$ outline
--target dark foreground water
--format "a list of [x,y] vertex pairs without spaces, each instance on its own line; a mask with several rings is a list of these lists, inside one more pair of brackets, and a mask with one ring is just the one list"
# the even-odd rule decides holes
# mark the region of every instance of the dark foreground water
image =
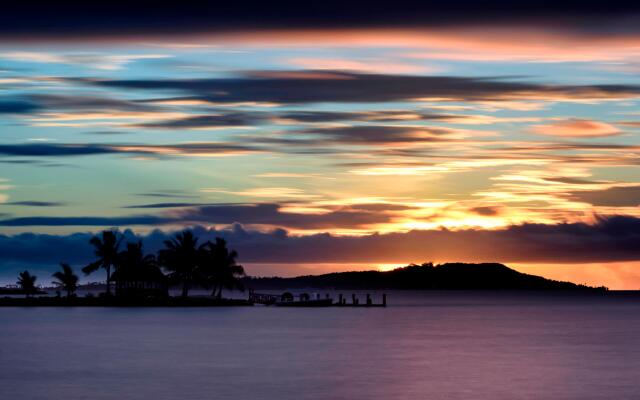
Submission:
[[0,398],[5,399],[322,399],[634,399],[640,398],[640,298],[598,297],[574,297],[485,293],[392,293],[387,309],[354,309],[220,308],[216,309],[0,308]]

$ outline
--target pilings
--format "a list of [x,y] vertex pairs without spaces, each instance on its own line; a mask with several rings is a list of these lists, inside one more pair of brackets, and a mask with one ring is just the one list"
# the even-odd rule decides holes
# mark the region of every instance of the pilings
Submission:
[[333,306],[352,307],[387,307],[387,297],[386,292],[382,294],[382,303],[374,303],[371,294],[367,293],[366,295],[366,299],[364,303],[360,303],[360,300],[356,294],[351,294],[351,302],[348,304],[342,293],[338,294],[338,298],[337,302],[333,303]]

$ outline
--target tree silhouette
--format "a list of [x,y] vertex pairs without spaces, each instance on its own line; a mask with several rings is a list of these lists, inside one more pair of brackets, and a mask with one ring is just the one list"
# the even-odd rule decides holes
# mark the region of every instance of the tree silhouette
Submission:
[[73,270],[69,265],[65,263],[60,263],[61,270],[54,273],[51,275],[56,279],[53,283],[60,287],[67,292],[67,297],[71,297],[76,291],[79,278],[73,271]]
[[118,260],[118,268],[123,270],[144,269],[157,266],[156,257],[151,254],[144,255],[142,240],[137,242],[128,242],[125,250],[119,253]]
[[19,274],[17,283],[25,293],[26,297],[29,297],[34,294],[37,293],[37,289],[35,285],[35,282],[37,278],[36,276],[32,275],[26,270]]
[[227,242],[221,238],[216,238],[214,243],[209,241],[200,247],[201,258],[200,273],[204,278],[205,284],[208,288],[212,288],[212,297],[221,298],[222,294],[222,289],[227,289],[231,290],[236,289],[243,291],[244,287],[240,279],[245,275],[244,268],[236,262],[238,255],[236,251],[227,249]]
[[87,275],[101,268],[106,269],[107,279],[107,295],[111,295],[111,268],[117,268],[118,262],[118,250],[123,237],[118,238],[118,234],[117,230],[114,231],[108,230],[102,232],[101,238],[98,236],[94,236],[89,242],[94,248],[95,254],[98,259],[92,263],[84,267],[82,270]]
[[164,241],[165,248],[159,251],[158,259],[161,265],[169,272],[169,277],[171,281],[182,284],[182,296],[187,298],[190,286],[199,281],[198,269],[200,258],[200,253],[197,246],[198,239],[189,231],[185,231],[177,234],[174,238]]
[[119,253],[119,262],[117,270],[112,275],[112,279],[116,284],[116,295],[121,296],[129,296],[144,297],[156,295],[166,296],[166,277],[159,268],[158,263],[155,256],[151,254],[144,254],[142,241],[127,243],[125,250]]

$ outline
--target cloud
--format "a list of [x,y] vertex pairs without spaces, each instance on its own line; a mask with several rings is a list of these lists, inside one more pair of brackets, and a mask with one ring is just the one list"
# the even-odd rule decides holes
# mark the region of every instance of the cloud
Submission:
[[[380,205],[376,207],[353,206],[349,205],[334,207],[321,213],[284,212],[281,204],[260,203],[258,204],[214,204],[183,208],[169,211],[156,215],[143,215],[108,217],[89,216],[67,217],[48,216],[38,217],[22,217],[0,220],[0,226],[100,226],[105,227],[114,226],[155,225],[178,224],[188,225],[199,224],[227,225],[235,223],[242,223],[248,225],[258,225],[281,226],[293,229],[315,230],[324,229],[355,229],[377,224],[390,222],[394,214],[399,208],[393,205]],[[161,204],[136,206],[136,208],[173,208],[173,204]],[[185,204],[177,204],[179,208]]]
[[159,54],[124,54],[120,55],[114,54],[92,53],[63,53],[43,52],[21,51],[0,52],[0,59],[11,60],[15,61],[54,64],[67,64],[83,66],[101,70],[118,70],[122,69],[129,63],[139,60],[167,58],[171,56]]
[[38,110],[39,106],[33,102],[16,100],[0,100],[0,114],[24,114],[31,113]]
[[74,156],[115,153],[115,151],[109,147],[101,145],[85,144],[6,144],[0,145],[0,154],[11,156]]
[[317,123],[343,121],[375,121],[380,122],[403,121],[441,121],[445,122],[455,119],[461,120],[466,117],[464,115],[436,114],[406,110],[386,110],[382,111],[344,112],[320,111],[293,111],[277,114],[277,119],[306,123]]
[[158,109],[151,105],[140,102],[136,102],[108,97],[83,95],[62,95],[40,94],[33,94],[26,97],[28,100],[38,104],[40,108],[54,111],[63,110],[75,110],[88,111],[86,110],[102,111],[106,110],[111,111],[148,111]]
[[29,143],[23,144],[12,144],[0,145],[0,154],[11,156],[21,156],[64,157],[109,154],[120,154],[166,156],[174,155],[208,157],[253,153],[263,151],[257,148],[238,144],[210,142],[192,143],[159,145],[141,144],[84,144],[76,143],[54,144]]
[[[431,230],[359,236],[335,236],[325,233],[297,237],[281,229],[265,232],[247,230],[238,225],[222,230],[200,227],[193,228],[201,242],[220,236],[228,240],[230,246],[239,252],[240,263],[391,263],[435,261],[440,262],[449,261],[527,263],[590,263],[640,260],[640,219],[628,216],[600,217],[593,224],[577,223],[552,225],[536,224],[516,225],[497,230]],[[89,243],[92,233],[79,233],[68,235],[56,235],[25,233],[11,236],[0,234],[0,268],[5,270],[38,264],[56,268],[58,262],[65,261],[80,266],[94,259]],[[125,231],[126,240],[144,239],[146,250],[153,252],[161,248],[163,241],[175,233],[156,230],[144,235],[137,236],[131,231]]]
[[635,185],[633,186],[616,186],[600,190],[580,191],[572,192],[569,197],[571,200],[588,203],[595,206],[620,207],[633,207],[640,206],[640,185]]
[[640,128],[640,121],[621,121],[617,124],[634,128]]
[[534,125],[531,130],[535,133],[543,135],[559,136],[564,137],[576,137],[580,138],[599,137],[613,136],[621,133],[619,129],[610,124],[598,121],[583,119],[567,119],[543,125]]
[[454,3],[427,3],[412,1],[373,4],[369,3],[328,1],[319,6],[313,3],[282,1],[275,1],[267,7],[260,3],[191,4],[175,3],[154,3],[152,8],[147,2],[115,4],[105,7],[92,3],[79,8],[71,3],[44,4],[36,8],[29,3],[12,3],[7,5],[0,18],[0,37],[13,39],[38,38],[73,40],[116,38],[123,42],[130,42],[134,36],[174,36],[201,34],[205,36],[217,33],[257,31],[256,33],[271,29],[296,29],[311,33],[330,29],[355,27],[369,29],[432,27],[458,27],[471,25],[524,24],[540,28],[566,26],[570,31],[587,34],[624,33],[637,31],[636,18],[639,6],[628,2],[606,3],[581,3],[579,7],[570,3],[557,3],[553,5],[531,2],[506,5],[500,2],[479,4],[471,1],[461,1]]
[[482,216],[494,216],[499,214],[500,212],[500,208],[498,207],[485,206],[481,206],[479,207],[475,207],[470,210]]
[[165,129],[208,129],[242,127],[250,127],[271,122],[286,124],[293,122],[308,123],[322,123],[343,121],[382,122],[405,121],[434,121],[464,123],[472,116],[444,114],[432,114],[424,112],[393,110],[357,112],[323,111],[291,111],[278,113],[274,112],[269,113],[254,111],[237,111],[207,115],[196,115],[137,124],[133,127]]
[[262,114],[254,113],[244,113],[236,112],[217,115],[199,115],[176,119],[170,119],[158,122],[153,122],[138,124],[137,127],[167,129],[192,129],[215,128],[246,127],[261,122],[265,119]]
[[430,67],[420,63],[413,63],[393,61],[383,58],[375,58],[359,60],[353,59],[323,58],[317,57],[299,57],[285,60],[286,64],[306,69],[317,70],[329,70],[352,71],[370,73],[390,73],[399,74],[430,73],[437,72],[439,68]]
[[11,201],[13,202],[8,202],[4,204],[9,205],[22,206],[37,207],[59,207],[67,205],[67,203],[60,202],[40,201]]
[[381,102],[444,99],[451,101],[476,101],[541,100],[621,99],[640,96],[640,85],[548,85],[495,78],[396,75],[386,74],[362,74],[339,71],[322,71],[321,80],[315,71],[256,71],[247,75],[231,78],[164,80],[156,79],[122,80],[75,79],[79,81],[99,86],[124,89],[155,90],[177,90],[192,95],[183,99],[203,101],[214,103],[237,103],[250,102],[284,104],[297,104],[331,102]]
[[19,217],[10,219],[0,220],[0,226],[14,227],[37,226],[100,226],[104,227],[115,226],[157,225],[172,222],[171,219],[153,216],[145,216],[103,217],[92,216],[82,217],[58,217],[54,216],[48,217],[44,216],[24,217]]
[[134,194],[142,197],[165,198],[194,198],[198,196],[189,194],[185,191],[172,189],[173,190],[160,190],[149,192],[139,193]]
[[377,125],[371,125],[359,126],[347,126],[323,128],[315,128],[301,131],[301,133],[315,135],[325,138],[321,140],[328,143],[369,144],[390,144],[413,143],[424,143],[445,141],[455,139],[459,132],[455,130],[447,128],[440,128],[413,126]]
[[148,208],[152,209],[157,208],[178,208],[191,207],[204,206],[208,204],[204,203],[199,203],[177,202],[167,202],[165,203],[158,203],[146,204],[132,205],[126,206],[123,208],[143,209]]

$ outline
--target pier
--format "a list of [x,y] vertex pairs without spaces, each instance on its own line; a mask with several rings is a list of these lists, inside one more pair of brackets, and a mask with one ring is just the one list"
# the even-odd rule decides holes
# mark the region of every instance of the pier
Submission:
[[342,293],[338,294],[337,302],[332,298],[328,292],[323,299],[318,292],[313,297],[307,293],[302,293],[295,295],[290,292],[285,292],[280,295],[261,293],[249,292],[249,303],[258,304],[269,306],[273,305],[283,307],[380,307],[387,307],[387,296],[384,292],[381,297],[381,302],[375,303],[371,294],[367,293],[362,303],[359,296],[355,294],[351,294],[351,299],[350,303]]

